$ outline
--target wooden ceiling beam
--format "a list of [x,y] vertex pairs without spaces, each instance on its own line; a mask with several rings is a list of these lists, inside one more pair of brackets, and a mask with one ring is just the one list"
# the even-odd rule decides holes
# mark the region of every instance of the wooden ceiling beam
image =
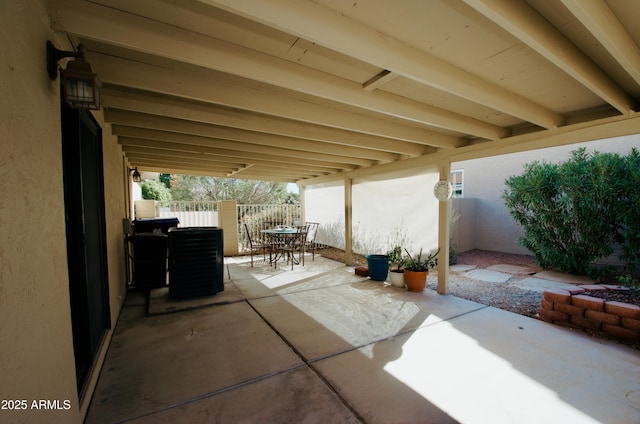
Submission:
[[379,73],[368,80],[362,84],[363,88],[367,91],[373,91],[379,88],[388,82],[398,77],[398,75],[387,70],[384,70]]
[[[569,40],[534,9],[524,1],[502,0],[464,0],[466,3],[523,42],[611,105],[624,115],[629,115],[634,107],[634,101],[613,81]],[[576,3],[595,3],[581,0]]]
[[[112,8],[80,0],[65,0],[56,5],[54,27],[76,36],[116,45],[139,52],[215,70],[329,100],[395,118],[430,126],[447,129],[488,139],[496,139],[508,135],[508,130],[476,119],[388,93],[363,91],[360,84],[263,53],[187,30],[120,10],[116,14]],[[455,81],[459,85],[463,85],[470,91],[477,91],[476,86],[482,82],[470,74],[439,62],[431,63],[416,62],[413,66],[423,67],[428,73],[435,72],[440,75],[455,71],[456,78],[468,78],[472,81]],[[91,63],[102,78],[104,70],[93,62],[93,55]],[[513,102],[517,96],[513,95],[511,105],[528,103],[520,97],[518,102]],[[367,49],[376,46],[375,40],[368,40]],[[325,32],[334,31],[329,27],[325,27]],[[430,69],[437,65],[440,69]]]
[[[101,90],[101,102],[105,107],[171,117],[223,126],[311,140],[330,142],[357,146],[370,139],[387,139],[429,146],[433,145],[445,148],[451,148],[462,143],[458,138],[433,133],[416,127],[401,126],[396,123],[343,111],[337,113],[330,111],[337,117],[329,120],[343,119],[346,115],[348,123],[332,126],[320,125],[310,121],[317,121],[319,116],[327,115],[327,108],[323,108],[320,114],[319,110],[322,106],[305,103],[301,105],[295,104],[295,100],[272,98],[271,105],[291,102],[290,109],[296,112],[288,118],[265,114],[268,111],[255,112],[208,103],[190,101],[176,97],[149,93],[112,85],[106,83]],[[254,93],[252,102],[259,95]],[[401,152],[392,147],[390,151]],[[268,112],[273,113],[273,107]]]
[[[282,162],[260,160],[255,159],[244,161],[239,160],[239,158],[230,156],[195,153],[159,148],[140,147],[132,145],[123,145],[123,150],[128,157],[134,155],[139,158],[146,154],[151,158],[179,158],[185,160],[192,160],[195,162],[209,163],[212,165],[227,165],[236,168],[245,167],[251,165],[279,168],[283,167]],[[317,173],[325,173],[336,172],[336,170],[345,170],[344,166],[339,168],[307,164],[289,163],[285,167],[292,170]]]
[[119,136],[171,142],[204,147],[205,146],[218,149],[224,149],[244,152],[249,153],[314,160],[365,166],[369,166],[375,163],[375,161],[357,158],[335,155],[302,151],[282,148],[276,148],[244,142],[232,141],[208,137],[133,127],[118,125],[112,125],[112,130],[113,134]]
[[[238,161],[256,163],[261,160],[267,162],[272,162],[284,167],[294,164],[301,164],[326,168],[336,170],[355,169],[361,166],[357,165],[313,159],[299,158],[292,158],[288,156],[281,156],[270,154],[266,154],[230,149],[223,149],[206,145],[196,145],[192,144],[168,141],[159,141],[159,140],[119,136],[118,141],[126,150],[126,146],[134,146],[149,149],[156,149],[172,151],[195,153],[201,155],[205,155],[218,156],[234,162]],[[363,166],[372,166],[370,162]]]
[[336,143],[321,142],[240,129],[155,115],[112,109],[106,109],[105,114],[105,120],[114,124],[188,134],[221,139],[239,141],[277,148],[291,149],[330,154],[338,153],[341,155],[379,161],[392,161],[398,158],[397,153],[418,156],[424,152],[425,146],[392,140],[378,140],[371,136],[369,142],[371,147],[367,149],[367,141],[365,137],[359,142],[359,146],[347,145],[340,145],[338,150]]
[[[211,167],[185,164],[187,165],[178,164],[171,162],[157,162],[141,160],[132,164],[138,167],[139,170],[144,170],[154,172],[171,173],[189,175],[198,175],[223,178],[229,178],[229,172],[221,171]],[[306,179],[306,176],[272,174],[267,172],[262,172],[259,174],[239,173],[233,176],[233,178],[267,181],[288,182],[294,182],[300,179]]]
[[607,50],[615,59],[635,81],[640,86],[640,50],[630,35],[618,19],[613,13],[605,1],[561,0],[565,6],[589,31]]
[[200,1],[298,36],[367,63],[375,65],[399,75],[538,125],[544,128],[550,128],[562,125],[564,121],[563,117],[531,101],[455,66],[445,62],[425,52],[389,36],[373,28],[355,21],[315,2],[304,0],[274,0],[267,3],[259,1],[229,2],[224,0],[200,0]]

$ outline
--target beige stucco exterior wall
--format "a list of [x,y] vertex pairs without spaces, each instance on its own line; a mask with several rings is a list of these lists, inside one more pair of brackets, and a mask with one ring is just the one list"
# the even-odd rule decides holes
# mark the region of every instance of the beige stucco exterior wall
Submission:
[[[473,222],[475,228],[468,231],[474,231],[475,245],[471,246],[467,239],[458,247],[461,252],[472,248],[522,254],[531,254],[528,250],[518,244],[517,239],[523,235],[522,230],[512,218],[501,197],[506,187],[505,180],[512,175],[520,175],[524,170],[524,165],[535,160],[557,163],[562,162],[568,159],[572,151],[584,146],[588,151],[613,152],[627,154],[633,147],[640,148],[640,135],[634,135],[608,139],[512,154],[454,163],[450,169],[455,170],[464,169],[464,197],[474,199],[473,210],[476,216]],[[463,221],[468,222],[468,217],[462,217]]]
[[[438,202],[433,193],[433,187],[438,178],[438,173],[432,168],[424,168],[383,174],[375,177],[357,178],[352,181],[353,252],[361,254],[384,254],[395,245],[400,245],[417,254],[421,247],[425,252],[437,249],[438,243]],[[320,223],[317,241],[340,248],[345,248],[344,228],[345,224],[345,214],[344,183],[340,181],[330,183],[305,186],[304,195],[306,221]]]
[[[59,47],[70,48],[50,30],[45,0],[0,1],[0,50],[2,61],[0,68],[0,229],[0,399],[27,400],[27,410],[0,410],[0,422],[49,423],[53,422],[82,423],[84,410],[79,403],[76,386],[68,287],[62,173],[58,80],[50,82],[45,70],[45,44],[48,38]],[[124,197],[125,176],[120,149],[104,127],[105,190],[108,266],[112,323],[115,323],[125,289],[122,224],[126,209]],[[40,400],[70,400],[71,409],[37,410],[31,408],[31,401]]]

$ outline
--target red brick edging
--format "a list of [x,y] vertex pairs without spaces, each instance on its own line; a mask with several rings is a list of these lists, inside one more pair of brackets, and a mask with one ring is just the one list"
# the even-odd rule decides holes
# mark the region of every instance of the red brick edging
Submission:
[[601,334],[611,338],[628,342],[640,342],[640,306],[614,301],[608,301],[585,294],[590,290],[601,290],[614,289],[618,287],[595,285],[593,286],[577,286],[573,290],[554,289],[545,291],[538,316],[541,320],[555,324],[576,329],[587,332]]

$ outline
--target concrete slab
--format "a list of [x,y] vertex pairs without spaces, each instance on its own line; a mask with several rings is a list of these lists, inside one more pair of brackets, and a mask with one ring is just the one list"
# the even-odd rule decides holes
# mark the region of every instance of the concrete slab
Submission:
[[511,274],[515,274],[528,275],[534,274],[540,270],[535,268],[524,266],[519,265],[503,264],[495,264],[497,265],[491,265],[485,269]]
[[353,351],[319,361],[313,364],[343,396],[350,401],[368,423],[407,422],[449,422],[453,420],[466,423],[531,423],[550,422],[593,423],[608,422],[612,423],[637,422],[640,410],[629,399],[629,393],[636,393],[640,388],[640,356],[631,349],[602,342],[572,331],[494,308],[485,308]]
[[529,277],[521,280],[516,280],[509,283],[509,285],[521,288],[527,290],[538,292],[543,292],[550,289],[576,289],[575,285],[533,277]]
[[[86,420],[88,424],[108,422],[398,422],[577,422],[636,422],[640,416],[640,356],[635,349],[501,310],[433,292],[413,293],[381,283],[354,277],[353,270],[343,266],[315,273],[317,263],[304,267],[309,277],[298,276],[298,282],[268,288],[249,271],[238,274],[249,292],[267,296],[240,302],[145,318],[145,294],[133,291],[128,294]],[[266,287],[251,292],[252,284]],[[432,287],[437,275],[430,275]]]
[[194,298],[190,299],[172,299],[169,295],[169,287],[155,289],[149,290],[149,298],[147,314],[150,316],[164,314],[216,305],[232,303],[243,301],[244,297],[238,288],[232,282],[228,280],[224,282],[224,291],[218,293],[214,295]]
[[85,423],[111,423],[156,412],[244,382],[251,381],[303,365],[299,357],[273,332],[247,304],[243,302],[141,319],[118,329],[112,340],[87,419]]
[[292,272],[290,268],[286,270],[265,266],[256,266],[252,267],[247,263],[229,265],[229,272],[235,284],[247,299],[252,299],[315,289],[351,283],[364,280],[363,277],[356,276],[353,270],[340,263],[317,257],[316,260],[306,266],[296,265]]
[[265,298],[250,300],[251,305],[273,326],[278,329],[279,334],[308,361],[343,352],[409,331],[482,308],[486,306],[459,298],[439,295],[431,291],[420,293],[413,293],[403,289],[368,280],[356,283]]
[[593,284],[594,280],[586,276],[581,276],[564,273],[558,271],[550,270],[545,270],[535,274],[535,277],[548,280],[562,282],[570,284]]
[[456,264],[450,266],[450,271],[452,272],[459,273],[463,273],[474,269],[478,267],[475,265]]
[[478,280],[486,282],[497,283],[504,283],[511,279],[512,275],[507,273],[489,270],[487,269],[474,269],[463,274],[468,278]]
[[128,422],[139,424],[155,424],[160,422],[173,423],[325,423],[354,423],[358,421],[354,415],[320,379],[309,368],[305,366],[228,390],[164,411]]

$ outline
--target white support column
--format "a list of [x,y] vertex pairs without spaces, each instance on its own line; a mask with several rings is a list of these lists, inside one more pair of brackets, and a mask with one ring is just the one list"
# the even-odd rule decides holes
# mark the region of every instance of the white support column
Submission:
[[223,230],[224,256],[233,256],[238,255],[239,251],[238,244],[238,229],[237,208],[237,204],[235,200],[218,201],[218,217],[219,225]]
[[351,265],[352,261],[352,181],[349,177],[344,180],[344,196],[345,218],[345,265]]
[[[437,292],[443,295],[447,295],[447,287],[449,276],[449,260],[450,238],[450,217],[451,199],[439,201],[438,238],[438,244],[440,248],[440,252],[438,256],[438,277]],[[449,181],[450,177],[450,162],[439,164],[439,179],[442,181]]]
[[305,186],[302,186],[304,185],[298,183],[297,186],[298,186],[300,203],[300,214],[301,224],[305,224],[306,222],[306,211],[305,190]]

